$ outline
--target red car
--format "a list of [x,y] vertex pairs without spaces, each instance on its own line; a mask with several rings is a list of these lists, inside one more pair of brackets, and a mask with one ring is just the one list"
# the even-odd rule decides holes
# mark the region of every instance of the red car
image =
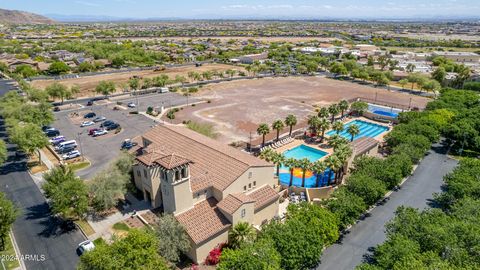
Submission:
[[99,131],[101,129],[97,128],[93,128],[88,130],[88,135],[93,136],[95,132],[95,131]]

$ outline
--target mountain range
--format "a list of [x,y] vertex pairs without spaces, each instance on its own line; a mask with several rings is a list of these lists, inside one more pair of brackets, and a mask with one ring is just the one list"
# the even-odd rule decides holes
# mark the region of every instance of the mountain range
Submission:
[[13,10],[0,9],[0,23],[5,24],[53,24],[57,22],[45,16],[23,11]]

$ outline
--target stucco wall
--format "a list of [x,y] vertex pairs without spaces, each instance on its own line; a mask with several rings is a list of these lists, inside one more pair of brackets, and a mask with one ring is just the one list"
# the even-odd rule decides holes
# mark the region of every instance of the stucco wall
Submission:
[[269,221],[270,220],[278,213],[279,202],[277,199],[276,201],[267,206],[262,209],[261,209],[254,214],[253,225],[258,225],[258,226],[262,225],[265,220]]
[[223,191],[222,198],[217,198],[219,201],[225,197],[229,194],[234,193],[248,192],[266,184],[272,186],[278,184],[278,180],[274,179],[274,167],[272,166],[270,167],[253,167],[248,170],[243,174],[233,183]]
[[198,246],[196,246],[192,241],[191,244],[192,248],[190,250],[187,254],[188,257],[198,264],[203,263],[207,257],[210,251],[218,245],[223,243],[227,243],[228,239],[228,233],[228,229],[224,231],[215,236],[206,242]]

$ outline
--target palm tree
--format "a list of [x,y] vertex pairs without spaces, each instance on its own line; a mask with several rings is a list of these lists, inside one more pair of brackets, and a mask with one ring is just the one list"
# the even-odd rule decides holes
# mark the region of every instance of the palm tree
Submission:
[[341,163],[342,164],[341,169],[339,172],[339,174],[338,179],[342,179],[344,172],[345,166],[344,166],[348,160],[351,156],[353,152],[353,151],[349,144],[343,144],[339,146],[338,147],[335,151],[334,155],[337,156]]
[[349,106],[349,105],[348,101],[344,100],[341,100],[338,105],[338,107],[341,112],[341,116],[343,119],[344,115],[344,112],[348,110]]
[[309,159],[305,158],[299,160],[299,166],[302,170],[302,187],[305,187],[305,179],[306,171],[310,170],[310,169],[312,166],[312,164]]
[[334,179],[336,183],[337,181],[337,174],[338,170],[342,167],[343,164],[339,158],[334,154],[329,156],[325,159],[326,164],[330,169],[330,173],[328,177],[328,185],[332,184],[331,183],[331,174],[334,173]]
[[280,132],[285,126],[282,120],[275,120],[272,125],[272,129],[276,130],[277,134],[276,135],[276,139],[278,142],[279,138]]
[[320,185],[320,179],[322,179],[327,168],[326,163],[323,161],[317,160],[317,161],[313,163],[312,168],[316,175],[316,187],[319,187]]
[[348,142],[346,139],[341,136],[337,134],[334,134],[328,138],[328,143],[332,148],[333,146],[334,152],[340,145],[345,144]]
[[262,135],[262,146],[266,145],[265,144],[265,137],[270,131],[268,124],[264,123],[263,123],[259,125],[257,129],[257,133],[258,135]]
[[328,111],[331,116],[331,123],[333,123],[336,115],[339,113],[339,109],[337,104],[333,104],[328,107]]
[[351,124],[347,129],[347,131],[351,136],[351,141],[353,141],[355,136],[359,134],[360,132],[359,126],[355,124]]
[[280,167],[285,161],[285,157],[284,155],[280,153],[274,152],[275,153],[271,156],[271,160],[276,166],[276,172],[277,178],[279,175],[279,171]]
[[268,148],[261,151],[259,157],[260,158],[268,162],[270,162],[271,161],[273,156],[276,152],[272,149],[270,148]]
[[290,137],[292,133],[292,129],[297,123],[297,119],[295,115],[291,114],[287,116],[285,120],[285,124],[290,127],[289,131],[289,135]]
[[293,172],[295,168],[299,167],[299,161],[293,158],[289,158],[285,160],[284,165],[288,167],[290,172],[290,177],[289,186],[292,186],[293,184]]
[[333,123],[332,128],[332,129],[336,131],[336,134],[338,134],[344,130],[344,124],[341,122],[339,121],[337,121]]
[[330,115],[329,111],[327,107],[324,107],[320,108],[320,109],[318,113],[318,116],[321,118],[326,118]]
[[325,131],[330,127],[330,123],[329,122],[326,118],[321,118],[318,124],[318,127],[321,132],[321,142],[323,143],[325,135]]
[[256,233],[253,227],[247,222],[239,222],[230,230],[228,234],[229,240],[229,246],[234,249],[237,249],[246,244],[253,243],[256,237]]
[[318,117],[318,116],[313,115],[315,116],[311,116],[308,120],[308,122],[307,122],[312,133],[316,133],[320,120]]

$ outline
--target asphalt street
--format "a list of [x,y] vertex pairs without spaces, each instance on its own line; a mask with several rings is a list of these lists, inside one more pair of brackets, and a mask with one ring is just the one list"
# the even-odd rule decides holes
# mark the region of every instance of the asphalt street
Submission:
[[316,269],[323,269],[348,270],[353,269],[371,255],[370,250],[386,240],[384,225],[394,217],[394,211],[401,205],[409,206],[420,209],[428,207],[432,204],[433,193],[440,192],[443,184],[443,176],[452,171],[458,161],[449,158],[446,154],[447,148],[440,144],[435,144],[430,152],[422,161],[414,173],[404,184],[401,189],[391,195],[390,199],[383,205],[377,207],[371,212],[371,216],[353,226],[348,234],[345,235],[341,242],[328,247],[324,252],[321,258],[321,263]]
[[[20,210],[20,214],[13,226],[12,230],[19,248],[20,255],[24,257],[24,262],[27,269],[64,270],[75,269],[79,259],[76,250],[77,246],[84,238],[80,231],[76,229],[71,230],[63,228],[58,220],[52,217],[49,207],[43,195],[40,191],[27,171],[26,160],[15,155],[16,149],[15,145],[8,143],[3,120],[0,118],[0,139],[7,141],[8,153],[8,159],[5,165],[0,168],[0,191],[4,192],[9,199],[11,199]],[[0,89],[2,96],[6,90],[3,86],[3,82],[0,81]]]
[[[114,104],[108,104],[106,105],[96,105],[77,110],[62,111],[55,113],[55,122],[51,125],[60,130],[61,134],[69,140],[76,139],[80,150],[92,165],[85,169],[78,171],[77,175],[85,179],[90,179],[98,172],[107,167],[112,160],[120,153],[120,147],[122,142],[126,139],[130,139],[144,133],[156,124],[153,120],[142,115],[130,114],[129,112],[138,110],[135,108],[130,108],[126,110],[113,111]],[[87,127],[80,128],[79,123],[73,123],[68,115],[75,111],[81,116],[91,111],[95,112],[97,116],[103,116],[121,125],[122,129],[120,133],[113,135],[113,131],[106,135],[98,137],[88,136],[88,130],[92,128],[98,128],[100,123]],[[186,97],[173,93],[162,94],[148,95],[138,97],[138,107],[140,111],[145,111],[150,106],[155,107],[163,106],[168,107],[181,105],[186,103]],[[137,104],[137,99],[133,97],[121,101],[126,105],[130,101]],[[196,101],[190,98],[189,102]]]

